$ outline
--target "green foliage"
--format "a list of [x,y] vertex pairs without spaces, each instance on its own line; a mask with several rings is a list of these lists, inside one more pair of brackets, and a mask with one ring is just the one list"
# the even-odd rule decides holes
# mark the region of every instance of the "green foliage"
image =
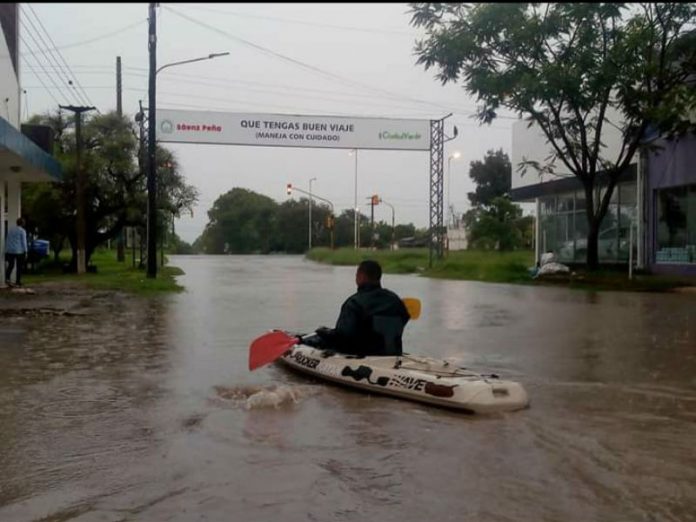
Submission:
[[[82,127],[82,167],[86,181],[86,192],[87,257],[88,261],[96,248],[117,236],[126,225],[140,227],[144,237],[146,213],[146,178],[137,161],[140,147],[133,125],[128,119],[113,113],[85,115]],[[73,254],[70,265],[76,267],[76,140],[70,121],[61,111],[32,117],[31,122],[50,126],[54,131],[55,155],[63,167],[63,181],[52,184],[36,184],[23,190],[23,208],[32,230],[37,230],[39,236],[50,240],[57,259],[65,239],[69,241]],[[170,216],[178,216],[184,210],[190,210],[197,199],[197,189],[186,184],[179,171],[174,154],[159,146],[156,151],[157,163],[160,237],[168,233],[165,224]]]
[[474,249],[491,250],[512,250],[522,247],[524,243],[523,236],[525,223],[521,222],[522,216],[522,209],[513,203],[506,197],[495,197],[487,207],[479,206],[472,209],[464,215],[464,221],[469,232],[469,243]]
[[414,249],[391,251],[354,250],[346,248],[333,251],[317,247],[307,254],[308,259],[328,264],[356,266],[364,259],[374,259],[380,263],[385,273],[421,273],[427,276],[440,278],[472,280],[494,282],[514,282],[529,281],[530,277],[527,269],[533,262],[533,254],[529,252],[485,252],[473,250],[450,252],[445,260],[428,270],[429,254],[428,249]]
[[218,254],[235,253],[244,254],[260,252],[267,253],[271,251],[271,234],[275,226],[277,203],[268,197],[243,188],[234,188],[216,199],[212,208],[208,211],[209,221],[203,235],[203,247],[205,252],[209,254]]
[[[446,258],[431,269],[427,269],[429,253],[427,249],[413,249],[397,251],[377,251],[346,249],[331,250],[323,248],[317,248],[306,254],[309,259],[322,263],[336,265],[357,266],[361,260],[370,259],[378,260],[386,274],[419,273],[425,276],[444,279],[472,280],[485,282],[556,285],[561,285],[583,290],[644,291],[658,292],[669,291],[677,287],[692,287],[696,285],[696,278],[638,274],[630,281],[624,271],[599,271],[574,273],[569,279],[559,280],[535,280],[531,278],[528,268],[533,264],[533,255],[532,251],[498,252],[471,250],[450,252]],[[384,283],[389,288],[389,279]]]
[[[175,281],[175,276],[182,275],[183,271],[177,267],[165,266],[159,269],[157,278],[147,278],[144,269],[134,268],[128,263],[120,263],[116,261],[116,255],[114,251],[97,249],[92,256],[92,263],[97,269],[97,273],[87,273],[79,276],[75,274],[67,275],[62,273],[62,262],[54,263],[42,269],[40,275],[30,274],[24,276],[26,286],[55,281],[80,283],[95,289],[127,292],[138,295],[146,296],[169,292],[179,292],[185,289]],[[67,262],[68,258],[61,261]],[[43,264],[47,264],[44,260]]]
[[193,255],[198,253],[194,248],[194,246],[181,239],[177,234],[173,233],[169,236],[168,247],[166,251],[168,254],[179,255]]
[[[308,246],[308,198],[292,199],[279,204],[267,197],[243,188],[234,188],[217,199],[209,213],[209,221],[202,235],[194,242],[193,250],[210,254],[241,254],[279,252],[288,253],[301,253],[306,251]],[[312,206],[312,245],[331,246],[331,231],[329,224],[330,208],[326,205],[315,201]],[[352,247],[354,243],[354,211],[347,209],[334,218],[334,247]],[[392,225],[381,221],[374,224],[378,238],[375,242],[376,248],[389,248],[392,238]],[[372,229],[368,218],[362,212],[359,216],[361,245],[370,245]],[[395,240],[414,235],[416,231],[412,224],[396,226],[394,230]]]
[[[499,109],[504,108],[524,116],[543,132],[554,153],[543,162],[524,161],[520,168],[530,167],[541,173],[556,174],[559,162],[565,171],[578,177],[585,187],[589,232],[588,265],[597,266],[597,233],[608,208],[617,180],[635,158],[650,126],[668,135],[694,130],[694,121],[688,118],[696,106],[696,90],[688,80],[696,69],[696,49],[693,28],[696,21],[696,3],[611,4],[607,3],[493,4],[414,3],[412,25],[425,29],[426,37],[416,45],[417,61],[427,69],[437,67],[437,77],[444,83],[461,80],[469,94],[476,96],[481,104],[478,111],[479,121],[489,123],[495,119]],[[617,151],[610,151],[605,144],[608,127],[618,128],[624,141]],[[602,172],[607,189],[599,202],[593,197]]]
[[510,189],[512,169],[509,158],[502,150],[495,151],[489,150],[483,161],[471,161],[469,175],[476,184],[475,192],[468,193],[473,208],[464,214],[463,220],[468,231],[468,240],[471,248],[483,250],[513,250],[532,246],[527,236],[531,233],[530,226],[531,217],[523,218],[521,208],[510,201],[508,194]]
[[494,198],[502,196],[510,191],[512,171],[510,160],[506,153],[501,149],[496,151],[489,150],[486,155],[483,161],[472,161],[470,164],[469,176],[476,184],[476,188],[474,192],[468,192],[468,198],[473,206],[488,206]]

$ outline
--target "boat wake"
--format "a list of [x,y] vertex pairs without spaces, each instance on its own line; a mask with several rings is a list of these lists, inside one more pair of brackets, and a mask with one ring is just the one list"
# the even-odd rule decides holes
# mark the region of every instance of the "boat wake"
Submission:
[[316,386],[304,385],[269,385],[265,386],[253,385],[247,385],[245,386],[235,386],[231,387],[219,386],[214,387],[216,393],[219,398],[229,401],[236,406],[248,410],[288,407],[297,404],[306,398],[316,393]]

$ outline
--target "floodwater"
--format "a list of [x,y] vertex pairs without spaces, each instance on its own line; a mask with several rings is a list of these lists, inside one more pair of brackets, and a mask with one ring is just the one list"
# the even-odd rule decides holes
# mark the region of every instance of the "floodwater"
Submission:
[[468,368],[493,371],[524,384],[532,400],[530,409],[502,415],[472,416],[321,384],[270,365],[250,374],[247,369],[248,342],[274,326],[303,333],[334,322],[343,298],[353,291],[354,268],[317,265],[297,257],[174,257],[172,263],[183,268],[186,293],[149,300],[130,298],[105,299],[96,313],[82,317],[14,317],[0,318],[0,522],[233,521],[563,521],[696,521],[696,298],[692,295],[608,293],[423,279],[415,276],[385,275],[384,286],[423,300],[422,316],[408,325],[404,344],[409,352],[460,359]]

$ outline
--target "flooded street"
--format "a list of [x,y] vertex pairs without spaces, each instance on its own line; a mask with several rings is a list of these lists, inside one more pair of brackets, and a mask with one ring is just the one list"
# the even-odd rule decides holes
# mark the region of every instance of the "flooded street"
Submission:
[[[231,521],[420,521],[696,521],[696,295],[601,293],[384,275],[383,286],[423,301],[422,317],[407,326],[404,345],[410,353],[457,358],[468,368],[493,371],[525,385],[531,400],[531,409],[503,415],[471,416],[320,384],[271,365],[251,373],[247,369],[248,343],[272,327],[306,333],[321,325],[333,326],[343,299],[354,291],[354,268],[317,265],[297,257],[172,257],[172,264],[182,267],[185,293],[150,300],[120,296],[94,300],[93,314],[69,316],[0,316],[0,522]],[[278,408],[247,399],[258,389],[275,390],[284,400]]]

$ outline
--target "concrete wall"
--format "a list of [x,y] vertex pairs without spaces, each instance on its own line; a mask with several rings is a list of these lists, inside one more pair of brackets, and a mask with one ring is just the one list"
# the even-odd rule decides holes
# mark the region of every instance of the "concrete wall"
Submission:
[[[5,4],[1,6],[0,43],[0,116],[18,130],[20,126],[20,112],[21,104],[20,91],[16,67],[19,63],[18,56],[12,56],[8,43],[8,39],[15,44],[13,51],[17,51],[18,28],[19,26],[17,4]],[[21,212],[21,184],[15,179],[16,175],[7,168],[1,168],[0,173],[0,224],[0,259],[0,287],[4,286],[5,278],[4,248],[5,234],[8,224],[13,225]],[[14,34],[6,35],[4,31],[5,25],[11,26]]]
[[448,250],[452,251],[465,250],[468,248],[467,230],[463,228],[447,228],[447,234]]
[[[0,116],[12,124],[14,127],[19,129],[20,123],[21,97],[20,93],[18,72],[15,68],[14,61],[7,42],[8,36],[4,33],[0,36]],[[16,15],[17,4],[5,4],[3,7],[3,15],[6,16]],[[16,34],[8,37],[12,40],[16,40]],[[16,61],[18,67],[19,61]]]

